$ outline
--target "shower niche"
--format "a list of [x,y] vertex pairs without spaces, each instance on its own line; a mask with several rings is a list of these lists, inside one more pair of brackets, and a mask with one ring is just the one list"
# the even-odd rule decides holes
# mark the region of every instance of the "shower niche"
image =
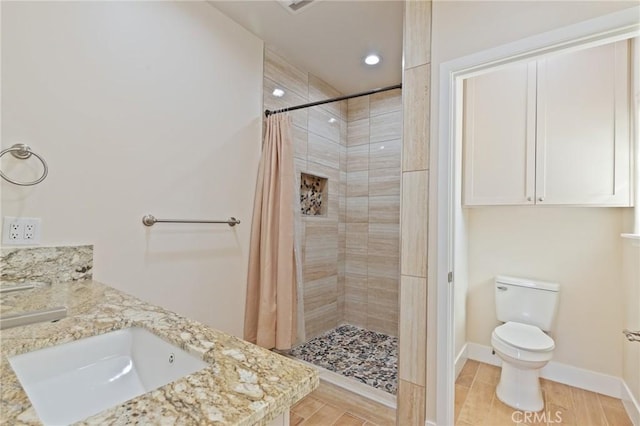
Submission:
[[328,196],[327,192],[328,184],[328,179],[326,178],[305,173],[301,173],[300,180],[300,204],[301,214],[305,216],[327,216]]

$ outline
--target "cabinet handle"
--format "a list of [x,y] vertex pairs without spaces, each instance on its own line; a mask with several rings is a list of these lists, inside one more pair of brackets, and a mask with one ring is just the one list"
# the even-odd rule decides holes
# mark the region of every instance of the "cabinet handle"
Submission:
[[527,201],[530,201],[528,202],[532,201],[532,197],[527,197]]
[[538,200],[539,202],[543,202],[544,201],[544,197],[539,197]]

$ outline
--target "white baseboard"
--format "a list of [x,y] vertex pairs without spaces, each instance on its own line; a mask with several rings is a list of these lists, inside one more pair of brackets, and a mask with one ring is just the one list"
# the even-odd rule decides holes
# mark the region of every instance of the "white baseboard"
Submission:
[[484,363],[497,366],[501,366],[501,359],[492,353],[493,349],[491,347],[471,342],[467,342],[465,346],[468,360],[470,359]]
[[633,425],[640,426],[640,404],[624,381],[622,381],[622,401],[625,408],[631,420]]
[[[540,372],[540,377],[557,382],[621,399],[622,397],[623,382],[620,378],[584,369],[561,363],[551,360]],[[493,355],[491,347],[475,343],[467,342],[467,358],[496,366],[501,366],[501,360],[497,355]]]
[[455,362],[455,378],[457,379],[468,357],[467,352],[468,351],[468,347],[466,343],[465,343],[460,351],[456,357]]

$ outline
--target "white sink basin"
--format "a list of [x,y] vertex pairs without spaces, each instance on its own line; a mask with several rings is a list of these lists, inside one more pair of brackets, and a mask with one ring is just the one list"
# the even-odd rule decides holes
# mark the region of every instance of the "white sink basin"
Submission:
[[165,341],[142,328],[129,328],[11,357],[9,361],[42,422],[47,425],[69,424],[93,415],[202,369],[208,365],[204,361]]

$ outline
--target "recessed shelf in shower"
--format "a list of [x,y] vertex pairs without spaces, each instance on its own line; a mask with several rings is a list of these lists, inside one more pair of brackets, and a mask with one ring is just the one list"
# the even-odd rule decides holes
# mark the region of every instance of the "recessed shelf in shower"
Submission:
[[329,179],[305,173],[301,173],[300,180],[300,205],[302,215],[309,216],[326,216],[327,214],[328,197],[327,190],[328,186],[327,181]]

